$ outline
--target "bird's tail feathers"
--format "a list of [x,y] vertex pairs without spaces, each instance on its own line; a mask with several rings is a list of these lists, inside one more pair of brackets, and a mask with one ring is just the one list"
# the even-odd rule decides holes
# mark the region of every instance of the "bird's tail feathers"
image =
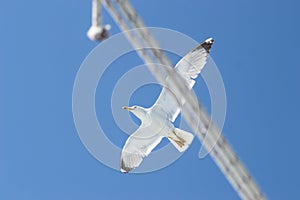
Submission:
[[175,128],[173,132],[170,134],[168,136],[169,141],[172,143],[179,152],[184,152],[189,146],[192,143],[194,136],[193,134],[177,128]]

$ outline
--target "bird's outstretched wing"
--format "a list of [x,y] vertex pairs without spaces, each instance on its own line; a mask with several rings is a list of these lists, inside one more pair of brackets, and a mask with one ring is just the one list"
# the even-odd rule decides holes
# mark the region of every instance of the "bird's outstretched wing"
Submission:
[[151,127],[146,127],[146,128],[141,126],[128,138],[122,151],[120,166],[122,172],[127,173],[140,165],[144,157],[149,155],[152,150],[159,144],[163,137],[161,134],[157,134],[150,133],[151,129]]
[[[205,65],[211,48],[214,41],[211,37],[200,44],[185,56],[176,64],[175,69],[180,76],[186,81],[187,86],[191,89],[195,83],[195,79],[201,71]],[[153,106],[164,110],[167,114],[168,118],[173,122],[174,122],[178,115],[180,111],[180,99],[175,96],[169,88],[163,88],[163,89],[155,104]],[[168,76],[167,79],[168,81]]]

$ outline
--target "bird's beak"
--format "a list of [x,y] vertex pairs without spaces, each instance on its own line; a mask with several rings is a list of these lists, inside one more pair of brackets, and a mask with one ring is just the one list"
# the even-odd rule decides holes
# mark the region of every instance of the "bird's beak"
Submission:
[[122,108],[129,111],[134,110],[134,108],[125,106],[123,107]]

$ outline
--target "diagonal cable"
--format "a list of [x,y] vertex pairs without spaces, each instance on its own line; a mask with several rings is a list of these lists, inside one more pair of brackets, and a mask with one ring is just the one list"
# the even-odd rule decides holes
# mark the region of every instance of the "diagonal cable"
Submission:
[[[160,48],[158,44],[137,13],[129,2],[128,0],[116,0],[115,3],[111,0],[102,0],[102,2],[113,18],[119,26],[124,32],[127,38],[136,49],[139,56],[144,60],[152,74],[153,74],[162,85],[172,85],[172,88],[176,94],[185,97],[187,104],[182,114],[202,142],[206,149],[211,149],[210,155],[241,198],[247,200],[261,200],[265,199],[264,195],[247,170],[233,150],[221,133],[217,126],[211,121],[209,116],[203,108],[193,97],[191,92],[187,93],[188,90],[185,85],[179,84],[182,81],[178,74],[173,70],[171,62]],[[171,77],[170,82],[166,83],[164,78],[166,73]],[[157,68],[155,63],[160,63],[166,67]],[[134,28],[136,31],[128,31]]]

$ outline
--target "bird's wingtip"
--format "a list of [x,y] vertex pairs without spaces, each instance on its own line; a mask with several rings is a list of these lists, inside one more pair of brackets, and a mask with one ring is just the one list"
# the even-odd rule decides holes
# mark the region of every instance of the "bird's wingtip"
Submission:
[[120,171],[124,173],[129,173],[132,169],[133,168],[127,167],[126,167],[124,162],[122,158],[121,160],[120,167]]
[[127,173],[130,171],[126,171],[126,170],[121,168],[120,170],[121,172],[126,174]]
[[209,53],[212,46],[214,42],[214,39],[213,38],[209,38],[207,39],[203,42],[201,43],[201,47],[202,47]]

